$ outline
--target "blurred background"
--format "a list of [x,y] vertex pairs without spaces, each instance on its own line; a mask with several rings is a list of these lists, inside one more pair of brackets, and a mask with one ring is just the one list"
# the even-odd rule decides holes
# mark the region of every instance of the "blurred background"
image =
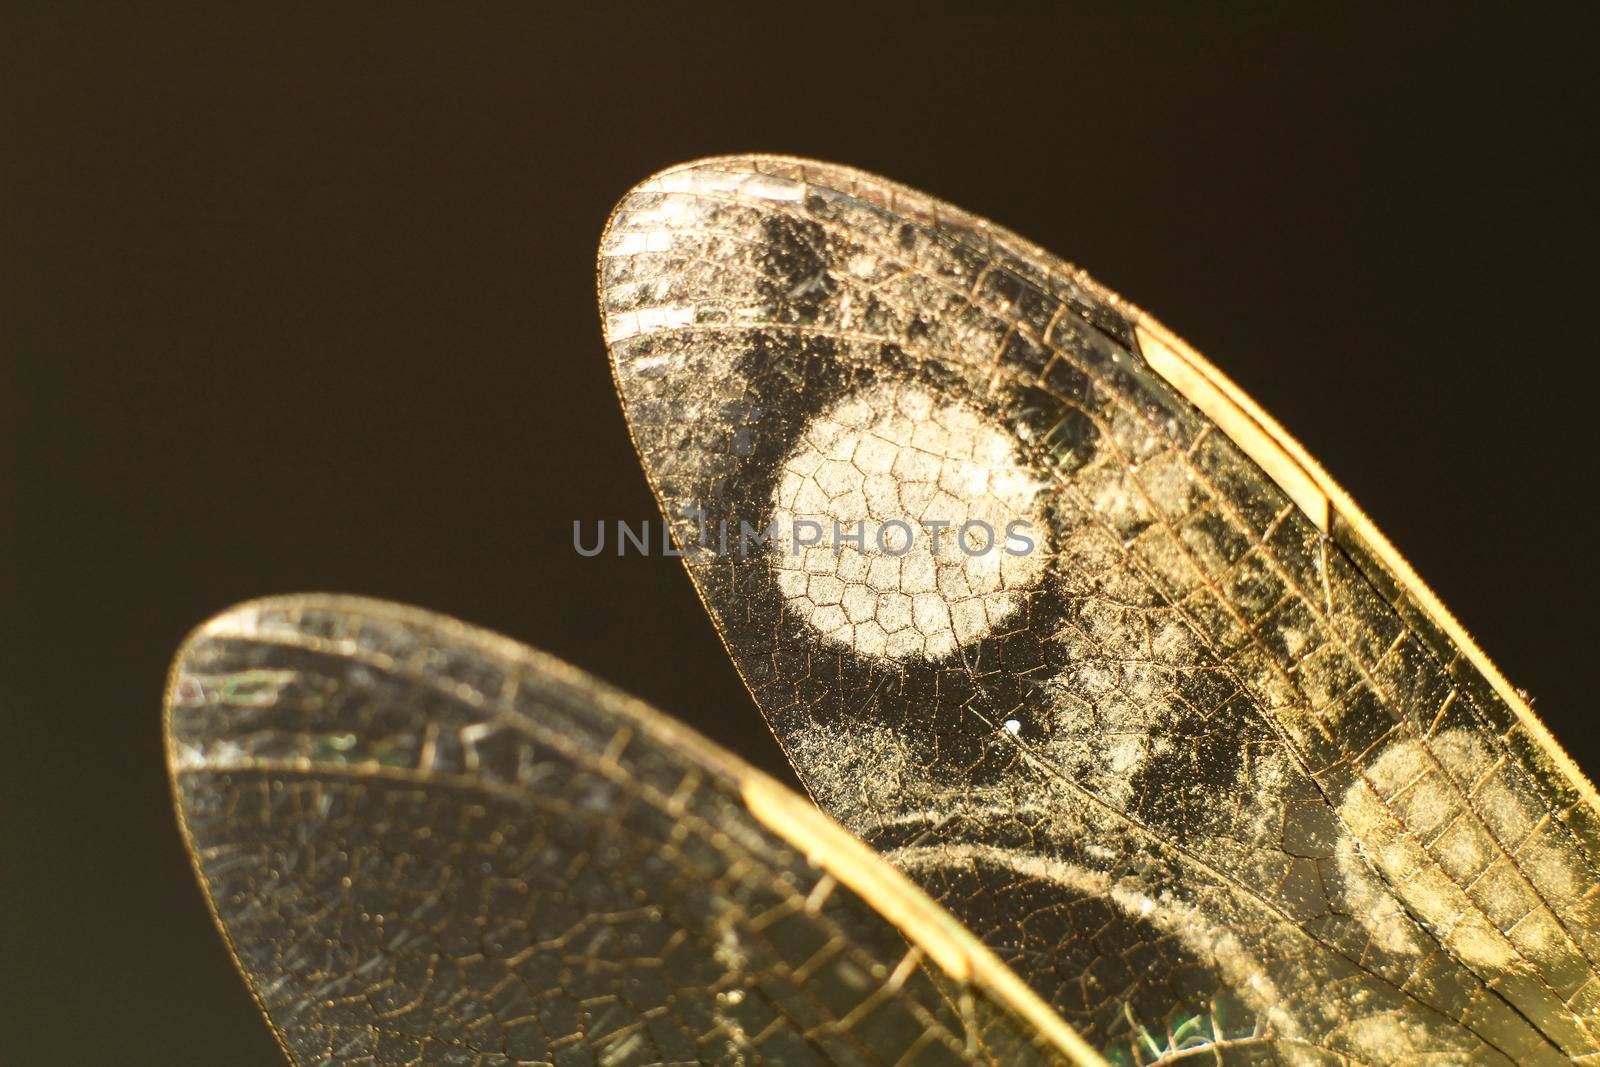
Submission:
[[1351,9],[1291,20],[1257,5],[1204,21],[1173,14],[1115,17],[1104,3],[1068,14],[1042,4],[992,18],[943,7],[880,21],[853,7],[692,8],[693,16],[639,4],[577,17],[532,5],[200,9],[8,7],[0,31],[0,1040],[3,1064],[279,1064],[278,1055],[208,919],[173,825],[159,739],[159,707],[168,659],[187,629],[230,603],[261,594],[328,589],[391,598],[447,612],[550,650],[654,702],[774,772],[788,774],[676,560],[575,556],[572,520],[651,518],[654,507],[614,398],[595,309],[593,262],[604,217],[626,188],[662,166],[711,153],[763,149],[815,156],[880,172],[996,220],[1085,267],[1192,341],[1295,433],[1390,534],[1592,775],[1600,768],[1592,691],[1595,578],[1593,314],[1596,286],[1594,26],[1550,8],[1467,14],[1449,8]]

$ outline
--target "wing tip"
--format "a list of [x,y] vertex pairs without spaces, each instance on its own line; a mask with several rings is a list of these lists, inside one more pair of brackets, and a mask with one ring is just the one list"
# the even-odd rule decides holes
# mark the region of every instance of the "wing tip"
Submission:
[[188,632],[174,654],[166,678],[162,706],[162,738],[169,774],[174,780],[181,772],[212,767],[205,745],[210,728],[220,726],[225,711],[211,703],[203,679],[207,658],[220,642],[263,639],[267,629],[263,621],[275,614],[290,616],[298,612],[322,610],[355,613],[383,605],[379,602],[335,594],[312,593],[267,596],[239,602],[207,618]]

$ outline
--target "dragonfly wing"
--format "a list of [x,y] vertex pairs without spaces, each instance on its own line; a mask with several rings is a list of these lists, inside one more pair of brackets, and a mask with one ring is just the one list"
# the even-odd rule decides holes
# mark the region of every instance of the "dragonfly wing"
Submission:
[[1235,1060],[1567,1062],[1600,1051],[1600,901],[1596,794],[1509,686],[1348,499],[1261,410],[1159,324],[1032,244],[923,194],[848,168],[778,157],[725,157],[672,168],[632,190],[611,217],[600,253],[601,308],[619,390],[645,468],[728,649],[812,796],[959,916],[1112,1059],[1141,1063],[1200,1052]]
[[442,617],[354,598],[303,597],[253,602],[218,617],[193,636],[175,663],[168,701],[168,751],[184,834],[222,931],[284,1049],[296,1064],[645,1064],[690,1063],[883,1064],[1100,1062],[1021,983],[912,886],[809,804],[682,727],[558,661]]

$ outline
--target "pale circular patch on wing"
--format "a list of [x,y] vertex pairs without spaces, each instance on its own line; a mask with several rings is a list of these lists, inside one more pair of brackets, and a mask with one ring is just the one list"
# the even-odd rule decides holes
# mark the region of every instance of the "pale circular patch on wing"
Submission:
[[[918,386],[886,382],[857,391],[812,420],[785,461],[772,498],[772,557],[781,594],[791,609],[828,641],[872,657],[940,659],[962,644],[983,638],[1020,607],[1023,592],[1039,577],[1044,565],[1044,523],[1038,498],[1044,482],[1020,463],[1015,436],[969,406],[941,398]],[[1016,529],[1033,542],[1031,551],[1006,536],[1011,523],[1030,524]],[[835,523],[842,534],[864,531],[864,544],[834,540]],[[927,524],[947,523],[936,541]],[[993,543],[984,552],[985,528],[993,531]],[[821,542],[805,544],[819,527]],[[964,528],[968,552],[956,541]]]
[[[1496,927],[1462,886],[1480,884],[1501,853],[1465,802],[1458,781],[1474,781],[1495,761],[1482,742],[1464,730],[1448,730],[1427,742],[1417,738],[1401,738],[1384,750],[1345,795],[1339,814],[1348,832],[1339,859],[1348,904],[1372,935],[1377,948],[1415,956],[1430,947],[1424,927],[1450,952],[1475,967],[1501,971],[1519,962],[1518,946]],[[1518,915],[1529,911],[1510,903]]]

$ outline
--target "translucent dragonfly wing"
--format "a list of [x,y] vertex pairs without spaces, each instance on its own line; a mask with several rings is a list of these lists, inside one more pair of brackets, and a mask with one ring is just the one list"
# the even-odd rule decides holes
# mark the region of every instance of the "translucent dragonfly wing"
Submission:
[[1343,493],[1264,412],[1160,325],[1027,241],[912,190],[843,167],[775,157],[738,157],[674,167],[633,189],[610,218],[599,258],[603,322],[632,435],[697,586],[745,680],[814,798],[959,916],[1114,1062],[1150,1062],[1203,1053],[1229,1062],[1600,1062],[1600,835],[1595,792],[1503,679]]
[[282,1046],[296,1064],[440,1065],[741,1063],[832,1064],[1102,1063],[1022,983],[909,883],[806,802],[680,726],[557,661],[452,621],[395,606],[347,598],[305,597],[252,602],[218,617],[193,635],[175,664],[168,700],[167,743],[182,826],[218,922]]

